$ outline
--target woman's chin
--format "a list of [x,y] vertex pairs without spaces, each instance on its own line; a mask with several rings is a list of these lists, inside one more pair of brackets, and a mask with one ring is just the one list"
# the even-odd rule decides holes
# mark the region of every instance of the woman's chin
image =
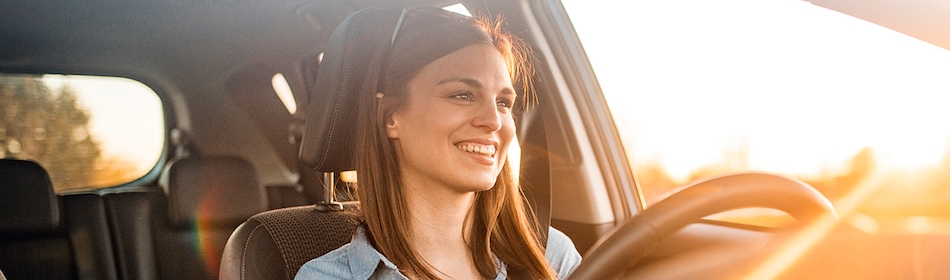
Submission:
[[495,181],[493,180],[489,182],[480,182],[476,183],[468,184],[464,187],[468,192],[479,192],[491,190],[494,186],[495,185]]

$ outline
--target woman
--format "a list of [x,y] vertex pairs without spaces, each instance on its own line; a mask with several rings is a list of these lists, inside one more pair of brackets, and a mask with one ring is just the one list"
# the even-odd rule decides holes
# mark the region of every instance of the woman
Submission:
[[580,257],[570,240],[563,234],[551,228],[546,249],[533,229],[537,224],[532,212],[526,210],[521,190],[513,178],[506,154],[515,134],[512,111],[518,97],[513,84],[519,81],[529,86],[531,73],[525,45],[494,24],[431,7],[403,8],[388,42],[377,49],[359,96],[357,135],[357,165],[362,224],[349,244],[305,264],[298,272],[296,279],[550,279],[566,277],[579,262]]

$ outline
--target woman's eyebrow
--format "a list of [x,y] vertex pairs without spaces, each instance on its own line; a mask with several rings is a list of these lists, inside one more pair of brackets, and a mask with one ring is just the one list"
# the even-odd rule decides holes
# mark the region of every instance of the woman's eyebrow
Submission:
[[460,82],[476,88],[482,88],[482,84],[478,81],[472,78],[452,77],[439,81],[436,85],[440,85],[452,82]]
[[[455,77],[444,79],[438,82],[437,85],[440,85],[453,82],[460,82],[468,85],[472,87],[480,89],[483,87],[481,82],[480,82],[475,79],[471,78]],[[517,96],[517,92],[512,88],[506,88],[501,91],[502,94],[509,95]]]
[[518,95],[516,91],[512,88],[505,88],[499,93],[502,95],[508,95],[514,98],[516,98]]

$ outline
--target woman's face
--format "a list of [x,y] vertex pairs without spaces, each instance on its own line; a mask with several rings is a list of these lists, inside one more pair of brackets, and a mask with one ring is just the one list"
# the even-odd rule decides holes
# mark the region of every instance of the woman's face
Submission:
[[421,69],[417,75],[408,82],[408,93],[406,102],[387,122],[387,133],[394,141],[404,182],[413,187],[436,191],[433,187],[452,192],[462,193],[487,190],[492,187],[507,158],[507,151],[515,132],[511,108],[516,97],[506,65],[499,51],[489,45],[471,45],[436,60]]

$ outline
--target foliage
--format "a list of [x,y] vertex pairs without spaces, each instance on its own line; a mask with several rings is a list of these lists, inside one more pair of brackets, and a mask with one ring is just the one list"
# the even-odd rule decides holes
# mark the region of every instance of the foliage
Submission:
[[57,191],[87,187],[92,177],[96,161],[101,152],[98,144],[89,133],[88,125],[90,117],[86,109],[79,104],[76,94],[68,85],[54,91],[42,82],[39,76],[17,75],[0,75],[0,157],[26,159],[37,161],[46,168]]

